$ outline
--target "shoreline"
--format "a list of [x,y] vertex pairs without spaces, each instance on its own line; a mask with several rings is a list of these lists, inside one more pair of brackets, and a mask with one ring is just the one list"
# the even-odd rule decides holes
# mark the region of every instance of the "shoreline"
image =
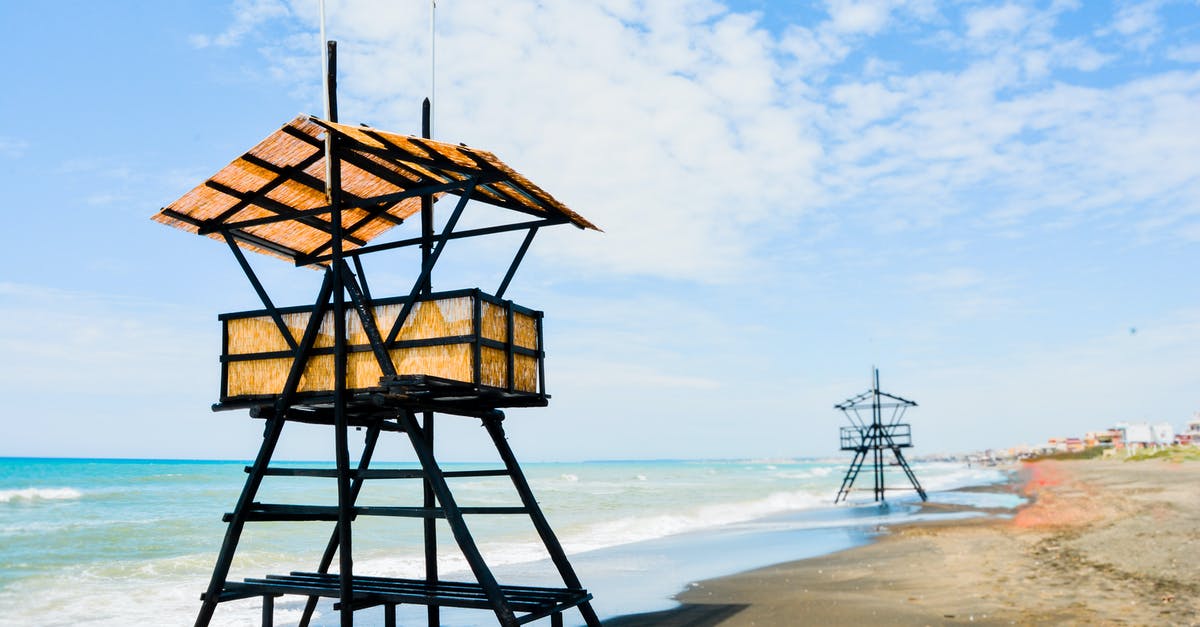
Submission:
[[677,626],[733,627],[792,624],[1006,624],[1053,623],[1082,624],[1198,624],[1200,615],[1200,463],[1090,461],[1042,461],[1022,465],[1009,483],[966,490],[971,491],[1018,491],[1030,501],[1014,511],[941,504],[925,505],[939,512],[976,511],[990,515],[887,525],[871,543],[842,551],[694,583],[674,597],[680,606],[659,612],[621,616],[604,622],[608,627]]

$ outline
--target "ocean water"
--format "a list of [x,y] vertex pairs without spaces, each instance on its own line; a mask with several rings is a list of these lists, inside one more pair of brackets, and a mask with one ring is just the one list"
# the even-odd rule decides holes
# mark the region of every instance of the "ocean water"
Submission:
[[[898,491],[885,508],[858,499],[835,507],[832,501],[849,460],[798,460],[535,463],[523,466],[534,491],[601,617],[671,608],[671,596],[696,580],[843,549],[867,541],[880,525],[916,518],[916,494]],[[243,486],[245,462],[202,461],[0,458],[0,625],[184,625],[193,622],[225,530],[221,515],[231,510]],[[332,523],[249,523],[239,548],[230,578],[314,569],[332,528]],[[467,520],[489,564],[503,583],[561,586],[527,517],[485,516]],[[419,519],[361,518],[355,526],[355,572],[400,578],[423,576],[421,525]],[[954,490],[1006,480],[1001,471],[949,463],[916,463],[913,468],[934,501],[990,507],[1014,507],[1018,501],[1005,495]],[[336,495],[332,479],[267,477],[257,500],[276,503],[334,504]],[[509,481],[502,477],[451,479],[456,499],[462,506],[519,505]],[[419,505],[421,484],[415,481],[370,481],[359,502],[365,505]],[[259,625],[260,604],[254,599],[219,605],[213,625]],[[443,522],[439,568],[447,579],[472,579]],[[277,600],[276,625],[296,624],[303,603],[297,597]],[[490,613],[444,611],[447,625],[491,624]],[[337,616],[325,605],[314,624],[336,624]],[[361,623],[382,624],[380,616],[362,611]],[[373,468],[408,467],[412,464],[373,464]],[[481,466],[445,464],[447,471]],[[905,485],[898,472],[888,485]],[[411,608],[413,623],[423,610]]]

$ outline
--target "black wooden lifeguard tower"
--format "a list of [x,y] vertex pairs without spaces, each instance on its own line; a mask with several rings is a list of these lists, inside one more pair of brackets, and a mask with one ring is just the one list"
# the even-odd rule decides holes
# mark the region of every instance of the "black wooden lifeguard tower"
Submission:
[[[335,102],[336,44],[328,43],[330,119],[300,115],[153,217],[156,221],[226,243],[264,305],[262,310],[224,314],[219,410],[248,409],[252,417],[265,420],[264,438],[233,511],[225,516],[227,531],[195,624],[208,625],[219,603],[261,597],[263,625],[271,625],[275,597],[294,594],[309,598],[300,625],[307,625],[319,598],[333,598],[342,625],[352,625],[355,610],[383,606],[386,625],[395,625],[397,604],[427,605],[429,625],[439,624],[439,607],[490,609],[500,625],[517,625],[548,617],[561,626],[563,611],[577,607],[588,626],[600,624],[590,601],[532,493],[504,434],[502,408],[546,406],[542,314],[502,298],[537,231],[543,227],[569,223],[583,230],[597,228],[486,151],[430,140],[428,100],[422,138],[338,123]],[[313,571],[227,581],[243,527],[257,521],[328,521],[336,524],[323,556]],[[500,584],[478,549],[466,518],[491,514],[528,516],[564,584],[561,588]],[[362,516],[410,517],[424,520],[425,576],[419,580],[376,577],[354,570],[352,524]],[[432,292],[431,272],[450,240],[524,230],[526,234],[494,295],[475,289]],[[450,472],[440,469],[434,446],[434,417],[438,413],[480,419],[504,467]],[[243,254],[243,248],[321,271],[323,278],[312,306],[276,307]],[[285,425],[296,421],[333,427],[335,468],[272,467],[270,461]],[[383,298],[370,294],[362,258],[409,246],[421,246],[422,265],[407,295]],[[337,481],[337,505],[264,504],[255,498],[265,477],[318,477]],[[458,505],[446,478],[508,476],[521,503],[520,507],[471,507]],[[420,505],[363,506],[356,503],[366,481],[422,479],[425,497]],[[443,581],[438,574],[435,519],[445,520],[476,581]],[[420,466],[415,470],[369,468],[382,432],[406,435]],[[499,224],[456,230],[469,200],[505,210],[478,213],[511,217]],[[372,243],[379,235],[418,215],[421,232],[414,237]],[[458,198],[439,232],[434,230],[433,201],[447,196]],[[360,459],[351,465],[348,429],[366,429]]]
[[[835,504],[846,499],[868,455],[872,457],[874,473],[873,499],[877,502],[886,500],[885,493],[885,451],[889,449],[893,453],[896,465],[900,467],[923,501],[927,500],[926,494],[900,450],[912,446],[910,424],[900,422],[908,408],[917,406],[916,402],[883,392],[879,388],[879,369],[873,369],[873,388],[865,392],[836,405],[836,409],[841,410],[852,424],[841,428],[840,433],[841,450],[855,452],[854,458],[835,499]],[[891,410],[886,422],[883,415],[886,410]],[[870,422],[862,414],[870,411]]]

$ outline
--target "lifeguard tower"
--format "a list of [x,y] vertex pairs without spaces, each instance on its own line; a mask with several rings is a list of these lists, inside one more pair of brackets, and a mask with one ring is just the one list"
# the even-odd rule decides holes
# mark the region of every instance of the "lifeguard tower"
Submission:
[[[895,465],[901,468],[914,489],[923,501],[927,500],[926,494],[900,450],[912,446],[911,429],[909,424],[900,422],[908,408],[917,406],[916,402],[883,392],[879,388],[879,369],[873,369],[873,388],[834,406],[852,423],[840,429],[840,446],[842,451],[855,451],[855,456],[835,499],[835,504],[847,499],[854,483],[868,455],[872,458],[874,480],[873,491],[875,503],[886,500],[885,472],[888,465],[885,461],[885,451],[891,451],[895,459]],[[863,416],[869,411],[869,419]],[[889,414],[885,420],[884,412]]]
[[[336,121],[336,42],[328,42],[329,120],[302,114],[154,216],[156,221],[226,243],[262,303],[262,310],[222,314],[220,401],[213,410],[248,409],[252,417],[266,421],[262,443],[232,513],[195,625],[208,625],[219,603],[261,597],[263,626],[271,625],[275,598],[285,595],[308,597],[301,625],[308,625],[319,598],[332,599],[342,625],[353,625],[355,610],[382,606],[386,625],[395,625],[397,604],[426,605],[429,625],[438,624],[441,606],[490,610],[500,625],[518,625],[545,618],[561,626],[563,611],[577,607],[588,626],[600,625],[590,600],[542,512],[505,437],[503,408],[546,406],[542,313],[503,298],[536,233],[543,227],[567,224],[586,230],[597,228],[487,151],[430,140],[428,100],[421,138]],[[335,524],[322,558],[312,571],[227,580],[244,527],[259,521],[327,521]],[[500,584],[483,558],[467,523],[484,515],[528,516],[563,582],[562,588]],[[378,516],[423,519],[425,578],[400,580],[356,571],[351,546],[355,519]],[[454,240],[523,230],[526,234],[497,289],[490,294],[476,288],[433,292],[432,272],[447,245]],[[434,445],[434,418],[438,413],[480,420],[504,467],[447,472],[440,468]],[[258,252],[319,272],[322,278],[312,305],[277,307],[243,253]],[[332,427],[335,468],[275,467],[270,461],[286,425],[298,422]],[[386,297],[371,294],[363,259],[419,245],[422,262],[408,294]],[[276,504],[257,501],[260,486],[267,477],[281,481],[315,478],[337,481],[337,504]],[[459,506],[446,478],[508,476],[521,506]],[[423,503],[403,506],[362,506],[355,502],[367,481],[422,480]],[[443,518],[476,580],[457,582],[439,578],[435,520]],[[371,458],[383,433],[398,434],[410,443],[420,469],[371,469]],[[488,226],[457,229],[464,210],[482,205],[498,208],[478,214],[508,218]],[[420,229],[412,237],[382,241],[378,237],[416,217]],[[348,440],[350,428],[365,429],[361,457],[352,465]],[[435,232],[433,206],[437,199],[456,199],[440,230]]]

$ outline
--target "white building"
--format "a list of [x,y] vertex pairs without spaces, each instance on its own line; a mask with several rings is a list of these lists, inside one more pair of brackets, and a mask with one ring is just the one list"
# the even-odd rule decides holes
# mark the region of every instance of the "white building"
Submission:
[[1153,424],[1144,422],[1140,423],[1118,422],[1112,430],[1120,432],[1122,442],[1126,448],[1131,449],[1164,446],[1168,446],[1174,443],[1174,429],[1168,422],[1161,422]]

